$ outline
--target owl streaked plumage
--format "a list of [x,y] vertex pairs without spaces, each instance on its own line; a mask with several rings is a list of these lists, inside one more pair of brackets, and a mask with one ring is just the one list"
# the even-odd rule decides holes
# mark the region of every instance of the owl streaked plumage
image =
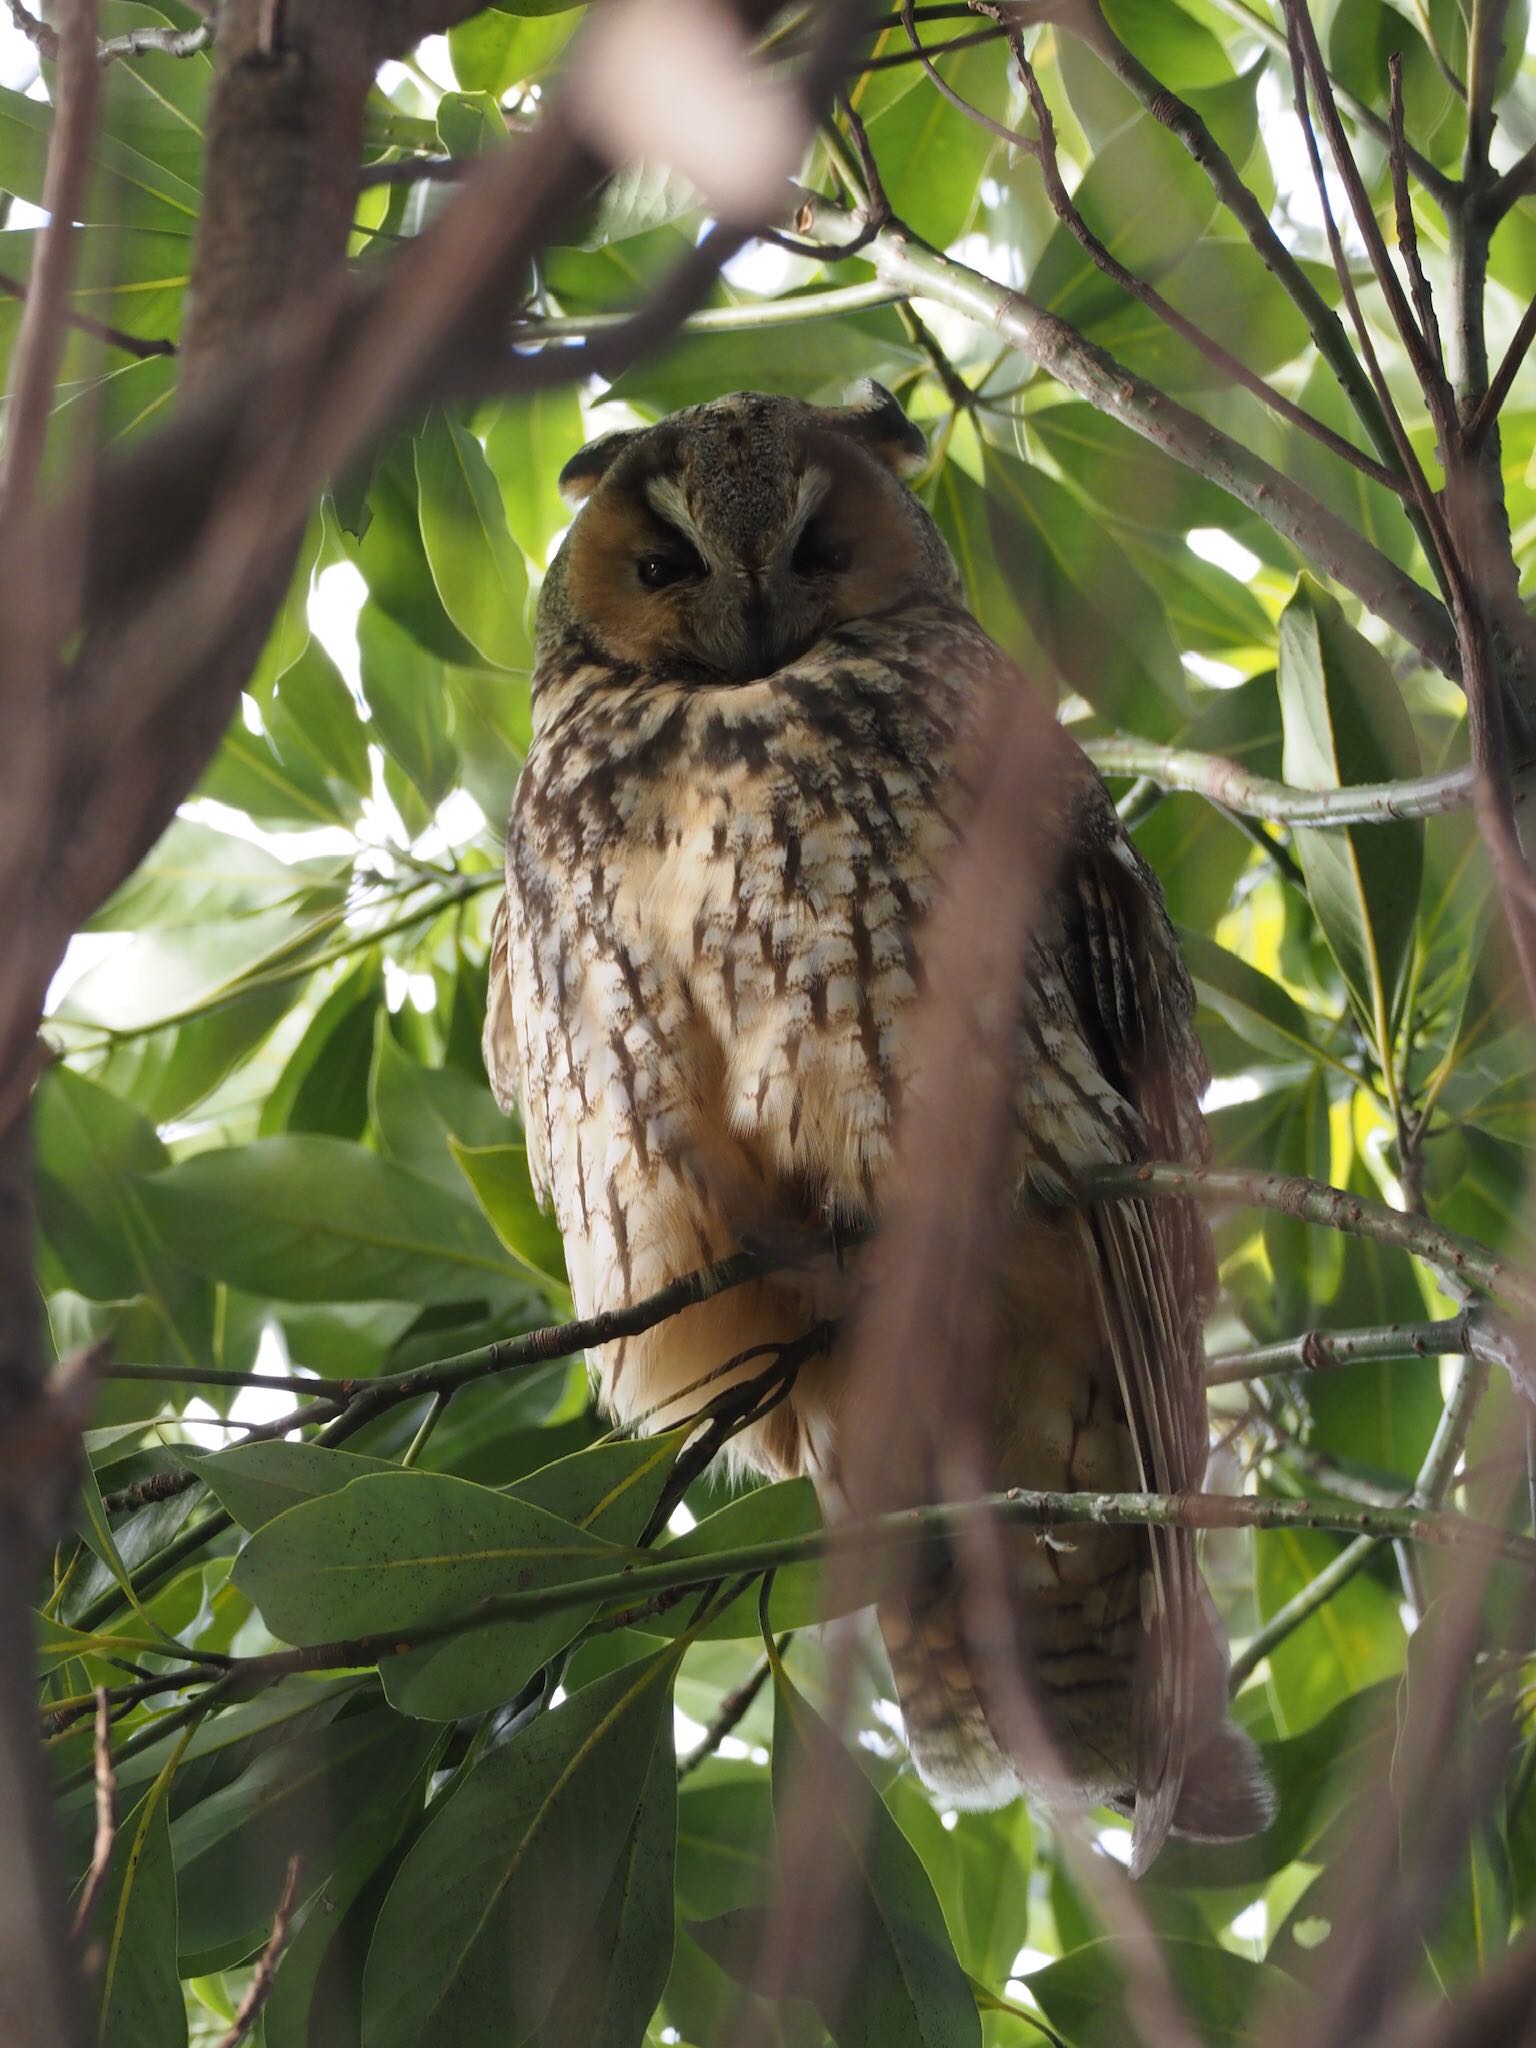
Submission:
[[[966,827],[966,760],[1004,657],[968,613],[943,539],[903,480],[926,450],[894,400],[876,386],[847,409],[742,393],[591,444],[562,479],[583,503],[541,594],[532,747],[515,797],[493,954],[485,1052],[499,1101],[522,1114],[535,1186],[555,1206],[578,1313],[632,1302],[761,1232],[834,1220],[873,1229],[894,1204],[901,1109],[922,1087],[914,1028],[945,859]],[[989,1389],[995,1487],[1179,1490],[1199,1486],[1207,1452],[1200,1323],[1212,1276],[1207,1231],[1192,1204],[1135,1203],[1051,1213],[1022,1197],[1058,1191],[1086,1164],[1203,1153],[1204,1062],[1192,1029],[1193,998],[1157,888],[1081,750],[1051,727],[1057,869],[1031,937],[1014,1067],[1010,1213]],[[1222,1838],[1253,1831],[1269,1811],[1253,1748],[1225,1716],[1223,1652],[1198,1579],[1191,1534],[1088,1527],[1061,1539],[1009,1529],[1011,1592],[1066,1766],[1085,1796],[1136,1803],[1140,1862],[1169,1829]],[[996,1805],[1025,1777],[993,1726],[967,1648],[953,1576],[942,1567],[881,1616],[914,1757],[925,1780],[951,1804]],[[696,1406],[698,1380],[739,1351],[797,1337],[827,1308],[824,1274],[794,1268],[700,1306],[592,1358],[604,1401],[620,1420],[675,1421]],[[812,1476],[831,1513],[839,1508],[840,1361],[836,1347],[736,1449],[764,1471]],[[1188,1655],[1172,1656],[1160,1619],[1176,1609]]]

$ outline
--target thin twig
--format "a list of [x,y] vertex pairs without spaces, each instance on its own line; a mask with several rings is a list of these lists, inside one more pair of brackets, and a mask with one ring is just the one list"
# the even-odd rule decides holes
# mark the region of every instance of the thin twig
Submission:
[[[765,1652],[746,1681],[725,1696],[716,1715],[695,1747],[678,1761],[677,1778],[680,1783],[718,1750],[740,1724],[758,1697],[773,1668],[772,1661]],[[781,1661],[792,1638],[792,1632],[786,1632],[777,1641],[774,1654]]]
[[[141,337],[70,308],[63,316],[66,324],[99,340],[142,359],[158,356],[171,356],[177,353],[176,343],[167,338]],[[0,272],[0,295],[25,303],[28,288],[22,281]]]
[[238,2048],[250,2033],[272,1991],[277,1965],[288,1938],[292,1915],[304,1869],[303,1857],[295,1853],[289,1858],[283,1888],[274,1916],[270,1935],[231,2026],[221,2039],[218,2048]]
[[72,1927],[73,1938],[81,1942],[87,1935],[94,1909],[109,1870],[116,1833],[116,1780],[111,1751],[111,1708],[107,1688],[96,1687],[93,1753],[96,1824],[90,1868],[76,1906]]
[[1484,439],[1508,398],[1515,378],[1536,337],[1536,297],[1532,297],[1523,314],[1506,352],[1491,382],[1467,422],[1464,431],[1468,450],[1475,451]]
[[1483,217],[1489,227],[1496,225],[1510,208],[1536,189],[1536,144],[1531,144],[1513,167],[1502,175],[1487,191],[1483,201]]
[[1451,395],[1446,377],[1444,351],[1430,287],[1421,258],[1408,181],[1402,88],[1402,53],[1393,50],[1388,59],[1390,95],[1390,123],[1392,139],[1390,157],[1393,182],[1398,243],[1409,276],[1419,328],[1438,374],[1441,407],[1448,413],[1452,408]]

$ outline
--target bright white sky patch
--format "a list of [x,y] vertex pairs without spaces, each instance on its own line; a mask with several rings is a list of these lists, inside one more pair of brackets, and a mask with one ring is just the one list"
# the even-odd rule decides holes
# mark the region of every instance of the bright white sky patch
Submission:
[[312,633],[336,665],[361,708],[363,703],[357,633],[358,618],[369,591],[361,572],[350,561],[330,565],[315,579],[307,604],[307,615]]
[[1188,547],[1199,557],[1223,569],[1243,582],[1251,582],[1263,566],[1260,558],[1222,529],[1194,528],[1186,536]]

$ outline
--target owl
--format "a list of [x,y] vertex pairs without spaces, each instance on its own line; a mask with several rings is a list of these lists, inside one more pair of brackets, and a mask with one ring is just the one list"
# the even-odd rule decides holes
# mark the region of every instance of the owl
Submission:
[[[617,1308],[772,1231],[875,1233],[899,1196],[901,1110],[923,1088],[917,1022],[946,860],[964,832],[971,755],[990,691],[1027,685],[969,613],[945,541],[906,481],[927,459],[923,434],[873,383],[841,409],[745,392],[596,440],[568,462],[560,484],[579,508],[540,595],[531,747],[514,799],[492,955],[485,1052],[497,1100],[522,1118],[533,1180],[558,1217],[577,1312]],[[1087,759],[1060,726],[1048,725],[1055,859],[1019,979],[1025,992],[1010,1047],[1007,1211],[984,1396],[993,1487],[1181,1490],[1199,1486],[1207,1453],[1201,1327],[1213,1270],[1205,1227],[1192,1204],[1126,1202],[1088,1212],[1041,1202],[1091,1164],[1202,1155],[1204,1063],[1192,1026],[1193,995],[1157,888]],[[1138,1868],[1170,1830],[1218,1840],[1256,1831],[1270,1810],[1256,1750],[1225,1713],[1225,1650],[1185,1532],[1084,1527],[1005,1531],[1010,1596],[1058,1756],[1076,1792],[1135,1812]],[[941,1559],[879,1612],[910,1748],[921,1777],[947,1805],[992,1807],[1035,1785],[1031,1762],[1011,1752],[967,1636],[955,1563]],[[825,1310],[825,1274],[801,1262],[596,1352],[591,1363],[604,1404],[619,1421],[663,1427],[695,1411],[701,1380],[738,1354],[800,1337]],[[762,1473],[811,1477],[830,1516],[843,1510],[844,1359],[837,1341],[734,1449]],[[858,1289],[857,1251],[839,1284]]]

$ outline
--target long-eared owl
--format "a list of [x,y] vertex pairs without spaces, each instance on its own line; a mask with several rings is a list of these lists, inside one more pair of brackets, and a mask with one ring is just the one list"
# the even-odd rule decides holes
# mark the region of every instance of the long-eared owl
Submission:
[[[945,858],[965,828],[965,761],[996,678],[1027,687],[969,613],[943,538],[904,480],[925,458],[924,438],[886,391],[870,384],[844,409],[745,392],[602,438],[572,457],[561,484],[580,507],[540,597],[531,747],[511,812],[504,903],[495,927],[485,1053],[498,1100],[521,1113],[536,1187],[555,1206],[578,1313],[619,1306],[730,1252],[752,1233],[837,1220],[873,1231],[896,1199],[901,1107],[921,1085],[916,1024]],[[1207,1456],[1201,1327],[1212,1268],[1206,1231],[1192,1204],[1142,1201],[1054,1211],[1038,1200],[1088,1164],[1203,1155],[1203,1060],[1191,1023],[1194,998],[1159,893],[1084,754],[1050,725],[1057,854],[1031,934],[1012,1078],[1009,1205],[986,1393],[993,1486],[1112,1490],[1198,1488]],[[1136,1806],[1138,1866],[1169,1830],[1222,1839],[1263,1826],[1269,1800],[1252,1745],[1226,1715],[1221,1642],[1195,1566],[1192,1535],[1090,1525],[1059,1535],[1008,1528],[1009,1592],[1064,1766],[1083,1796]],[[968,1649],[960,1587],[942,1566],[880,1613],[913,1756],[926,1783],[955,1806],[995,1806],[1033,1780],[1002,1734]],[[667,1425],[694,1410],[702,1377],[739,1352],[801,1336],[820,1312],[815,1277],[792,1266],[593,1355],[601,1395],[617,1418]],[[811,1475],[830,1513],[839,1510],[840,1364],[837,1345],[735,1449],[762,1471]],[[1186,1618],[1184,1651],[1157,1622],[1176,1592]]]

